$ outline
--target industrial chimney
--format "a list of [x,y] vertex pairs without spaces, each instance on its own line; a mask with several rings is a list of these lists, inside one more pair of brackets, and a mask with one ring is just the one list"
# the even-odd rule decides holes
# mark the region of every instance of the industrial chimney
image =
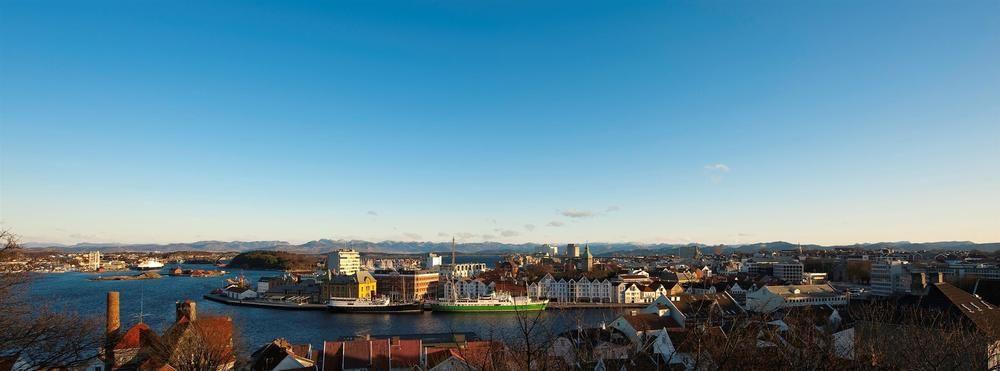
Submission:
[[179,321],[184,317],[187,317],[189,321],[196,321],[196,303],[191,300],[186,300],[184,301],[176,302],[176,320]]
[[119,292],[113,291],[107,292],[106,323],[106,339],[110,342],[117,338],[118,333],[120,329],[119,302]]

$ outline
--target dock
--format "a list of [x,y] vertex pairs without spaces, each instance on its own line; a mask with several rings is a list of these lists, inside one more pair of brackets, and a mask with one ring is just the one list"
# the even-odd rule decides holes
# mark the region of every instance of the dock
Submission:
[[233,299],[225,296],[212,294],[205,294],[202,298],[213,301],[229,305],[267,308],[287,310],[326,310],[326,304],[297,303],[281,302],[274,302],[258,300],[245,300]]
[[[326,310],[326,304],[300,303],[279,302],[259,300],[242,300],[230,298],[222,295],[210,294],[204,294],[203,298],[213,301],[229,305],[255,307],[288,310]],[[545,309],[550,310],[597,309],[624,309],[645,308],[650,303],[580,303],[558,302],[550,302]],[[429,303],[425,303],[425,310],[429,310]]]

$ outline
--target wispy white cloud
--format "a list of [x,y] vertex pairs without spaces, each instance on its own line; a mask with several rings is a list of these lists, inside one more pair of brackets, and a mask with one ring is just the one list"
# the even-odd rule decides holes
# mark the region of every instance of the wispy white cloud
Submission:
[[502,230],[499,232],[501,236],[506,237],[512,237],[520,235],[520,233],[516,231],[512,230]]
[[536,227],[534,224],[525,224],[524,227],[527,231],[534,231]]
[[605,209],[605,213],[609,213],[619,211],[620,209],[620,207],[616,205],[610,205],[612,206],[609,206]]
[[561,212],[561,215],[572,218],[586,218],[593,217],[594,213],[589,211],[579,210],[568,209]]
[[422,236],[420,234],[409,232],[405,233],[404,232],[404,236],[410,239],[414,240],[418,240],[422,239]]
[[547,223],[547,226],[554,227],[561,227],[565,225],[565,223],[558,221],[549,221],[551,222]]
[[705,169],[711,172],[723,173],[727,173],[730,171],[730,167],[728,165],[720,163],[716,163],[714,164],[709,164],[704,166]]
[[373,216],[378,216],[378,214],[377,212],[373,210],[369,210],[368,212],[367,210],[367,214]]

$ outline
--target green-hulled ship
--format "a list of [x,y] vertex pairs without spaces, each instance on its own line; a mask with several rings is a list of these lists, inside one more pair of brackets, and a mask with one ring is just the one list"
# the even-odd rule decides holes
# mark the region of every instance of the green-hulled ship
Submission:
[[543,300],[533,299],[526,297],[514,297],[506,293],[493,293],[492,295],[475,298],[442,298],[431,305],[432,311],[441,312],[511,312],[534,311],[544,310],[548,304],[548,300]]

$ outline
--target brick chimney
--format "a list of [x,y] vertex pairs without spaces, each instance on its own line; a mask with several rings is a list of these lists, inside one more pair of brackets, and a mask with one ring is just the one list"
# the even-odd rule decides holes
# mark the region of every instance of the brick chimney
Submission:
[[106,322],[106,337],[109,342],[116,338],[120,329],[119,302],[119,292],[113,291],[107,293]]
[[105,345],[104,351],[107,356],[105,358],[105,365],[106,369],[112,369],[115,365],[115,359],[112,350],[119,337],[120,324],[119,307],[119,292],[113,291],[107,292],[106,315],[106,322]]
[[186,301],[176,302],[176,320],[180,321],[182,317],[187,317],[189,321],[196,321],[196,303],[191,300],[184,300]]

